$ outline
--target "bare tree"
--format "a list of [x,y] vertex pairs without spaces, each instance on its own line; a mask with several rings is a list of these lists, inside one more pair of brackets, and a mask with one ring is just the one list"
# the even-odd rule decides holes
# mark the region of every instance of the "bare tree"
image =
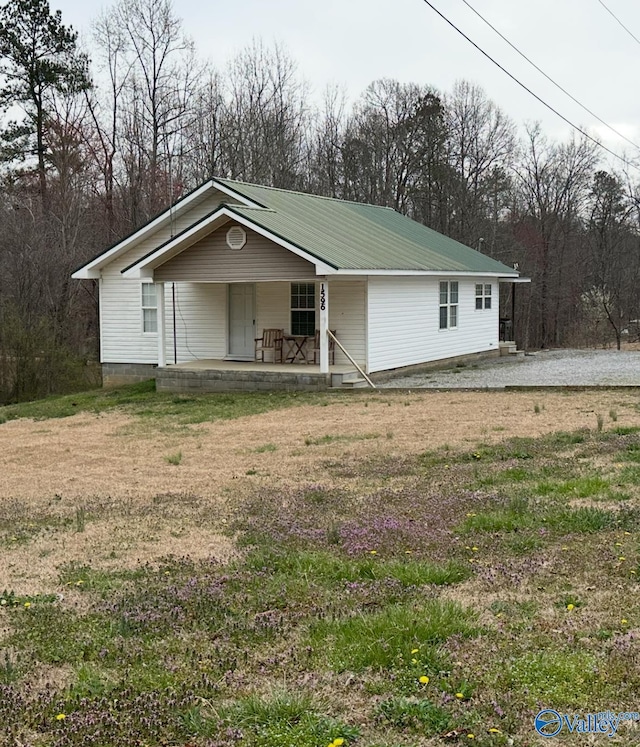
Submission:
[[499,208],[509,190],[509,181],[506,175],[512,164],[516,150],[515,125],[486,95],[482,89],[465,81],[458,81],[451,94],[445,98],[447,122],[447,138],[448,158],[451,166],[449,234],[472,246],[477,246],[479,238],[483,236],[488,217],[493,216],[494,228],[499,212]]
[[309,114],[306,102],[306,86],[298,77],[296,65],[278,44],[271,51],[256,41],[232,62],[229,72],[229,95],[225,119],[225,162],[231,176],[247,181],[255,181],[277,187],[297,188],[305,181],[304,166],[307,161],[307,131]]
[[229,170],[226,160],[226,153],[230,147],[227,141],[229,130],[226,126],[226,104],[223,79],[215,70],[209,68],[193,99],[193,116],[189,118],[182,135],[182,140],[190,145],[184,156],[185,179],[191,183],[199,183],[214,176],[226,176]]
[[345,93],[334,87],[326,89],[324,97],[323,108],[316,116],[313,129],[308,178],[310,191],[319,194],[332,197],[339,197],[342,193],[342,187],[344,176],[341,146],[345,136],[345,121],[346,99]]
[[589,240],[589,283],[584,297],[602,311],[608,324],[615,335],[616,345],[620,350],[623,329],[628,328],[632,320],[637,320],[640,308],[637,290],[640,277],[640,237],[632,225],[633,202],[625,192],[622,180],[617,175],[599,171],[594,176],[590,193]]
[[116,216],[117,158],[120,146],[120,120],[125,88],[128,83],[133,64],[127,59],[128,41],[125,31],[119,23],[116,10],[113,8],[102,12],[93,25],[94,61],[100,76],[99,84],[87,92],[86,98],[93,125],[85,130],[87,146],[91,157],[99,170],[102,184],[99,193],[103,195],[106,217],[106,224],[109,240],[113,240],[120,231]]
[[584,222],[591,178],[598,159],[595,144],[585,138],[571,140],[565,144],[552,144],[542,134],[537,124],[527,130],[528,139],[520,161],[515,170],[517,181],[517,193],[513,216],[516,226],[516,235],[525,246],[527,254],[527,271],[532,272],[534,283],[534,296],[538,305],[535,321],[536,326],[532,339],[541,347],[559,344],[575,322],[585,273],[585,259],[582,250],[584,239]]
[[434,173],[432,167],[434,154],[439,152],[442,141],[442,107],[438,95],[431,89],[414,85],[404,85],[392,80],[380,80],[371,84],[356,107],[347,125],[342,150],[344,169],[344,197],[390,206],[403,212],[413,212],[416,203],[424,200],[425,175]]
[[130,224],[136,225],[172,198],[174,159],[185,151],[183,139],[193,105],[191,101],[202,66],[197,62],[192,41],[183,34],[181,21],[174,13],[171,0],[122,0],[100,18],[95,26],[94,37],[99,50],[106,86],[90,102],[95,128],[93,153],[103,175],[105,200],[110,214],[109,225],[114,226],[114,189],[119,186],[123,202],[128,208]]

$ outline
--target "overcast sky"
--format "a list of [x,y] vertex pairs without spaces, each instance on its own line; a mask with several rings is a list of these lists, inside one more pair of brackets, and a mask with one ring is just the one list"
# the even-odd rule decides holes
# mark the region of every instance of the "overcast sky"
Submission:
[[[570,129],[510,79],[441,19],[423,0],[316,0],[174,0],[175,13],[183,19],[186,33],[194,39],[198,52],[219,67],[255,38],[282,43],[319,100],[327,84],[343,85],[352,100],[373,80],[384,77],[433,86],[440,90],[450,90],[455,81],[462,78],[479,84],[496,103],[519,124],[540,120],[546,133],[554,137],[564,137]],[[640,98],[638,86],[640,67],[640,44],[632,39],[597,0],[467,0],[471,5],[504,34],[510,41],[589,109],[635,142],[640,143]],[[460,0],[431,0],[432,4],[521,81],[575,123],[586,127],[615,150],[635,153],[633,148],[615,137],[520,58]],[[73,25],[86,39],[92,19],[108,4],[87,0],[50,0],[52,9],[61,9],[65,23]],[[602,0],[609,9],[640,39],[640,2],[636,0]]]

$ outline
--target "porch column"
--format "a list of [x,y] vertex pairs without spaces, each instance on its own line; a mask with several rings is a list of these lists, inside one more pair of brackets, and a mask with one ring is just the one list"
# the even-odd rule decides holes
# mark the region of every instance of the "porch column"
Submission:
[[165,299],[165,287],[163,282],[155,283],[157,311],[157,331],[158,353],[158,367],[164,367],[166,364],[166,338]]
[[328,284],[324,278],[319,283],[319,308],[320,356],[320,373],[329,374],[329,342],[327,332],[329,327],[328,302]]

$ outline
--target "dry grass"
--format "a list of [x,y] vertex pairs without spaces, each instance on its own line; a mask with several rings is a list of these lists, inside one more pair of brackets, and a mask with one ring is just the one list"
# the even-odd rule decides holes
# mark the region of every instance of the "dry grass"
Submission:
[[[292,487],[321,483],[328,488],[338,485],[356,493],[367,480],[342,477],[330,465],[347,465],[362,458],[400,458],[444,446],[472,448],[478,443],[497,443],[511,436],[539,436],[550,432],[595,428],[595,413],[615,409],[619,417],[614,426],[640,425],[640,416],[633,393],[614,391],[571,393],[428,392],[371,394],[340,397],[324,407],[307,406],[187,427],[173,427],[171,420],[146,422],[118,412],[96,415],[85,413],[66,419],[41,421],[17,420],[0,425],[0,493],[7,530],[1,534],[0,573],[4,586],[25,594],[54,590],[60,564],[88,560],[97,568],[130,567],[169,554],[226,559],[233,553],[231,541],[222,534],[235,506],[258,487],[277,484]],[[179,451],[184,455],[179,466],[168,464],[164,456]],[[76,515],[80,508],[86,518],[80,532]],[[542,415],[534,412],[536,401],[544,404]],[[23,533],[14,539],[16,525]]]
[[[109,742],[101,732],[96,744],[122,745],[126,730],[114,727],[102,696],[124,699],[126,714],[135,713],[135,743],[160,743],[156,716],[172,725],[167,743],[213,744],[222,727],[243,726],[246,747],[274,747],[282,714],[298,714],[285,730],[292,737],[299,715],[317,710],[339,720],[349,745],[359,729],[361,744],[439,745],[447,729],[462,730],[453,743],[467,743],[470,729],[478,745],[532,744],[532,714],[537,704],[576,708],[631,707],[640,682],[634,648],[638,630],[637,573],[639,434],[617,430],[640,425],[640,415],[633,392],[609,391],[553,393],[391,392],[319,398],[316,404],[190,426],[172,414],[151,418],[114,412],[43,421],[12,421],[0,427],[0,578],[20,599],[6,593],[0,613],[0,639],[16,662],[18,689],[36,694],[27,704],[5,700],[5,719],[17,712],[15,736],[24,742],[21,724],[42,730],[42,745],[62,731],[56,713],[68,713],[62,745],[77,745],[94,722],[116,729]],[[603,425],[615,433],[599,434],[595,413],[613,410],[618,420]],[[316,747],[315,726],[308,721],[305,740],[286,742]],[[334,727],[323,725],[323,745]],[[181,459],[169,465],[166,456],[180,453]],[[284,679],[290,693],[278,696]]]

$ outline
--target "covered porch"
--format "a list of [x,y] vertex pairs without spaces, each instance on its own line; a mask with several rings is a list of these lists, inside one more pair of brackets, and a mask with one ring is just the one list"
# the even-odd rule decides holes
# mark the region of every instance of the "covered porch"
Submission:
[[[301,354],[302,362],[319,366],[319,374],[328,376],[331,363],[347,363],[338,356],[332,361],[329,332],[336,329],[359,363],[366,363],[365,316],[365,284],[361,279],[355,289],[353,283],[330,283],[326,273],[332,269],[292,245],[276,243],[253,227],[239,222],[222,208],[122,270],[123,277],[138,278],[149,290],[146,296],[152,300],[145,312],[155,316],[157,339],[157,365],[160,370],[171,364],[188,364],[194,372],[204,370],[193,364],[197,361],[211,361],[251,363],[257,359],[256,341],[268,329],[277,329],[290,338],[315,338],[315,350],[311,361]],[[295,347],[293,355],[280,360],[280,364],[298,358]],[[312,376],[311,371],[302,374],[297,365],[297,375]],[[294,374],[279,368],[279,375]],[[261,355],[261,362],[270,360]]]

